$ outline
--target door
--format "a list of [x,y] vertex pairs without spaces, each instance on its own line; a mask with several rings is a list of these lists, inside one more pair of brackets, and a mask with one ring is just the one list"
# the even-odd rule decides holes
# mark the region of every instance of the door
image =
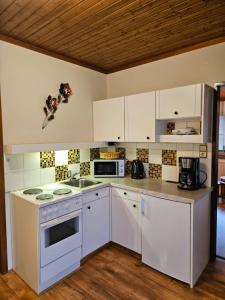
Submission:
[[109,242],[110,238],[110,228],[109,205],[109,197],[104,197],[92,202],[88,203],[83,206],[83,257],[94,251],[105,244]]
[[157,119],[171,119],[193,117],[201,117],[201,94],[202,96],[201,87],[201,83],[196,85],[192,85],[175,88],[163,90],[157,92]]
[[113,196],[112,199],[112,241],[121,245],[138,253],[140,253],[140,241],[141,235],[139,217],[139,202],[123,198]]
[[155,142],[155,92],[150,92],[148,93],[144,93],[125,97],[125,138],[127,142]]
[[94,132],[94,141],[124,141],[124,97],[120,97],[116,98],[99,101],[95,101],[93,104],[93,110]]
[[190,280],[191,249],[190,238],[191,227],[190,220],[190,204],[186,204],[182,203],[149,196],[142,196],[141,202],[142,222],[142,261],[146,264],[166,274],[188,283]]

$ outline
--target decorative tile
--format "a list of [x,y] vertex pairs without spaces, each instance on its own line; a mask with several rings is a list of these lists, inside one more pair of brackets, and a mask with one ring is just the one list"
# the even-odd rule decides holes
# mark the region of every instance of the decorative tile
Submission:
[[80,165],[80,176],[83,176],[90,175],[90,162],[82,162]]
[[68,164],[71,164],[80,163],[80,150],[78,149],[72,149],[68,151]]
[[170,134],[168,135],[172,134],[172,132],[175,128],[175,123],[173,122],[168,122],[167,125],[167,134]]
[[119,148],[116,148],[116,152],[117,151],[120,153],[119,158],[121,159],[125,159],[126,157],[126,149],[121,147],[117,147]]
[[56,166],[55,169],[55,179],[56,181],[60,181],[65,180],[69,178],[69,173],[68,166],[66,165],[62,166]]
[[162,150],[162,164],[165,165],[176,166],[176,162],[177,152],[176,150]]
[[100,148],[91,148],[90,151],[90,161],[92,161],[96,159],[99,159],[100,157]]
[[137,148],[136,153],[137,159],[141,160],[143,163],[148,163],[149,161],[149,149]]
[[45,152],[40,152],[40,167],[43,168],[54,167],[55,165],[55,152],[53,151],[49,151]]
[[162,177],[162,165],[160,164],[154,164],[150,163],[149,166],[149,177],[155,179],[161,179]]
[[125,166],[125,174],[127,175],[131,175],[131,161],[127,160]]

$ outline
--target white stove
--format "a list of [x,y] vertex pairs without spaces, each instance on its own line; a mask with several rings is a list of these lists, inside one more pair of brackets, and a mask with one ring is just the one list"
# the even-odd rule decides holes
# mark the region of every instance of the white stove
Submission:
[[13,221],[14,243],[14,269],[38,294],[76,269],[80,266],[82,239],[82,199],[79,190],[72,188],[65,188],[65,185],[57,183],[47,185],[25,190],[19,191],[13,193]]

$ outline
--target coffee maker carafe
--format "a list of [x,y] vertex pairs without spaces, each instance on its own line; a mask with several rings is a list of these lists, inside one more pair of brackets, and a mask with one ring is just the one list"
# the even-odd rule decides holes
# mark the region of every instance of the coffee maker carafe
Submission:
[[[179,157],[179,179],[178,188],[188,190],[195,190],[201,188],[204,183],[205,183],[207,179],[207,175],[205,171],[200,171],[200,162],[199,158],[187,157]],[[202,181],[200,178],[200,174],[204,174],[204,178]]]

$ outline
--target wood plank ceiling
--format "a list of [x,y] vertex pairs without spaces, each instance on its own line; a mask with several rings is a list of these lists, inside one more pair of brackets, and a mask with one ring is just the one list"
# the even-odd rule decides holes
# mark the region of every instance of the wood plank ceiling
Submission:
[[172,55],[220,42],[225,41],[225,0],[219,0],[88,0],[0,0],[0,39],[19,44],[26,47],[92,68],[105,73],[109,73]]

